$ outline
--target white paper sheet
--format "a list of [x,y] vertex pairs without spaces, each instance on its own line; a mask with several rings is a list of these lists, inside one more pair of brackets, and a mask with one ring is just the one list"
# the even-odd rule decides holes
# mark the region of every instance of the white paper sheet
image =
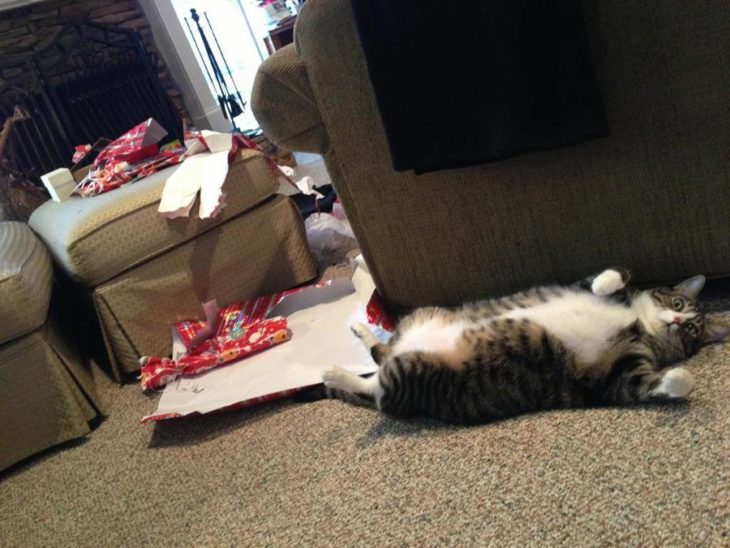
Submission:
[[374,284],[366,271],[358,267],[352,280],[334,280],[330,286],[323,288],[311,287],[288,297],[270,312],[270,316],[286,316],[292,335],[291,340],[244,359],[237,363],[211,370],[197,377],[177,379],[166,387],[153,416],[174,413],[183,416],[192,413],[205,413],[241,402],[292,389],[320,383],[322,371],[331,366],[337,365],[357,374],[364,374],[376,371],[377,367],[362,342],[351,333],[350,326],[354,321],[363,321],[365,305],[370,297]]
[[209,152],[203,152],[204,146],[196,139],[185,141],[188,148],[183,162],[168,179],[163,190],[158,211],[168,218],[188,216],[198,193],[200,194],[199,218],[207,219],[217,212],[222,195],[222,188],[228,172],[228,157],[232,144],[232,135],[207,131],[202,132],[208,146]]

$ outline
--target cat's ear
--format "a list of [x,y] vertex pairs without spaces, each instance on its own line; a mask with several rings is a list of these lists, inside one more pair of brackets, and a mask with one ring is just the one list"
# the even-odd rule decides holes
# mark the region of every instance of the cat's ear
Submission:
[[706,319],[705,328],[703,336],[703,342],[706,344],[723,341],[730,333],[730,325],[714,319]]
[[685,296],[693,299],[696,298],[704,286],[705,282],[705,277],[701,275],[697,275],[682,282],[674,287],[674,290]]

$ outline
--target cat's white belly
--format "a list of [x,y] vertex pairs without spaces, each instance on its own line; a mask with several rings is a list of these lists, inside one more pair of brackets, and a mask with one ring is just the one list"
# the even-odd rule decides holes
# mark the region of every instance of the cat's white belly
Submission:
[[611,345],[611,339],[621,330],[632,324],[638,318],[630,308],[608,302],[600,297],[586,293],[575,293],[569,292],[547,302],[525,309],[516,309],[501,315],[505,318],[521,319],[525,318],[541,326],[557,338],[582,361],[593,364]]
[[[499,317],[504,318],[527,319],[541,326],[557,338],[582,361],[586,363],[595,363],[602,354],[610,347],[612,338],[621,330],[632,324],[637,318],[637,314],[628,308],[588,293],[567,292],[563,295],[553,298],[549,301],[529,308],[512,310]],[[458,364],[468,357],[469,348],[459,344],[465,329],[477,326],[467,321],[455,321],[436,316],[411,326],[401,334],[391,351],[394,356],[410,352],[420,352],[437,354],[448,363]]]
[[457,343],[461,337],[465,328],[468,324],[462,321],[446,321],[442,318],[436,317],[419,324],[414,325],[404,332],[391,350],[393,356],[414,351],[439,354],[447,357],[456,351]]

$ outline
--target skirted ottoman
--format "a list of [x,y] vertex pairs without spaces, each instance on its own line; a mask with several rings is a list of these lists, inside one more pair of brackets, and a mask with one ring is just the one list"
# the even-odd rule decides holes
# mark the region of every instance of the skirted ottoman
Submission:
[[92,198],[74,197],[62,203],[48,202],[36,210],[29,221],[30,225],[46,243],[58,265],[79,285],[91,294],[113,373],[118,378],[139,369],[139,357],[147,355],[169,356],[171,347],[171,324],[184,319],[202,318],[201,303],[214,299],[221,305],[297,286],[314,278],[318,272],[316,262],[307,244],[302,218],[291,200],[276,193],[278,184],[263,156],[258,151],[244,150],[238,153],[231,166],[224,186],[226,207],[216,218],[200,220],[194,205],[189,218],[166,219],[156,212],[165,182],[177,167],[168,168],[140,181]]
[[92,376],[80,361],[73,347],[60,334],[53,314],[48,318],[52,289],[52,267],[50,257],[45,247],[25,224],[16,222],[0,222],[0,423],[3,432],[0,438],[0,470],[49,447],[84,435],[90,431],[89,423],[98,415],[98,402]]

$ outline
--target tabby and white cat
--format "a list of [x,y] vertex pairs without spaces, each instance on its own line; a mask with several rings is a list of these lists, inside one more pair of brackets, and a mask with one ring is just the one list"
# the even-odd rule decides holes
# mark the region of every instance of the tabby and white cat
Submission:
[[703,276],[693,277],[672,288],[641,290],[626,288],[629,272],[615,267],[570,286],[539,287],[507,297],[464,305],[458,309],[422,308],[403,318],[388,345],[380,343],[364,324],[353,327],[353,331],[367,345],[380,368],[377,373],[365,379],[336,366],[322,374],[328,395],[358,404],[373,405],[386,414],[397,417],[423,415],[452,423],[477,423],[538,410],[641,403],[685,398],[694,387],[694,378],[686,368],[670,366],[697,353],[702,345],[723,339],[730,329],[703,314],[695,300],[705,281]]

